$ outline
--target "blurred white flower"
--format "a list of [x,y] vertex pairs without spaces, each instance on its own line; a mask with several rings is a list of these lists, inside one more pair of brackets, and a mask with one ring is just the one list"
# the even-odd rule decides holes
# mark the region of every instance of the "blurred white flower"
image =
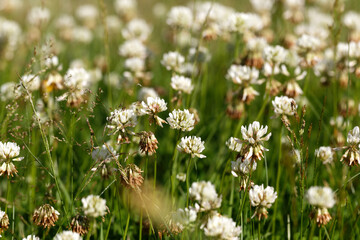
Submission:
[[232,219],[225,216],[223,216],[217,213],[215,213],[208,219],[205,225],[204,230],[205,235],[212,238],[222,240],[238,240],[240,235],[242,231],[240,226],[236,226],[236,224]]
[[27,237],[22,239],[23,240],[40,240],[40,238],[34,235],[28,235]]
[[299,39],[298,37],[296,44],[300,51],[304,52],[315,51],[313,50],[318,50],[321,44],[320,40],[317,38],[313,36],[310,36],[306,34],[303,34]]
[[179,173],[176,175],[176,179],[177,179],[182,182],[185,182],[186,180],[186,173]]
[[190,196],[192,198],[199,204],[197,205],[196,206],[198,212],[207,211],[218,208],[221,206],[221,202],[222,200],[221,196],[219,197],[214,186],[211,182],[201,181],[199,182],[193,182],[189,190]]
[[164,54],[162,60],[161,59],[161,63],[167,70],[178,71],[179,71],[180,67],[184,64],[185,60],[185,59],[180,53],[176,52],[169,52]]
[[1,85],[0,90],[0,100],[5,102],[8,101],[12,100],[20,96],[21,95],[19,87],[18,88],[15,82],[8,82]]
[[94,217],[94,218],[106,215],[107,208],[106,204],[106,200],[101,198],[101,197],[94,195],[90,195],[85,198],[82,198],[81,201],[83,205],[83,210],[85,214],[86,215],[90,217]]
[[153,88],[143,87],[139,90],[138,95],[138,99],[139,101],[143,101],[147,100],[148,97],[156,98],[159,97],[159,96],[156,91]]
[[227,27],[228,31],[232,32],[241,33],[243,34],[247,31],[260,31],[264,26],[263,27],[263,22],[260,16],[256,14],[252,13],[238,13],[238,12],[230,15],[227,20]]
[[57,233],[55,237],[54,236],[54,240],[82,240],[82,237],[78,233],[70,231],[62,231],[64,232]]
[[334,194],[331,188],[327,187],[323,187],[315,186],[309,188],[306,194],[306,197],[309,203],[314,206],[322,208],[332,208],[335,204],[336,203]]
[[266,61],[273,64],[271,65],[275,65],[283,63],[286,59],[287,54],[287,50],[286,50],[281,46],[278,45],[274,46],[266,46],[263,51],[263,56]]
[[135,0],[115,0],[114,5],[115,10],[120,16],[126,18],[124,19],[129,19],[133,17],[135,14],[137,10],[137,1]]
[[257,84],[258,82],[259,72],[256,68],[247,66],[235,65],[231,65],[231,66],[227,73],[227,79],[231,80],[234,84],[245,84],[243,83],[252,84]]
[[133,19],[129,22],[128,22],[124,29],[122,30],[122,34],[124,38],[128,40],[133,39],[137,39],[144,42],[145,41],[147,40],[150,35],[152,30],[150,26],[142,19]]
[[308,202],[315,207],[315,214],[312,214],[311,217],[316,219],[316,223],[317,222],[319,226],[322,225],[326,225],[331,219],[331,217],[328,211],[328,208],[332,208],[335,204],[336,203],[335,199],[335,195],[330,187],[325,187],[313,186],[308,189],[305,196]]
[[269,12],[271,11],[274,4],[275,0],[250,0],[250,2],[255,11],[259,12],[260,13],[264,13]]
[[190,94],[194,87],[192,84],[191,79],[180,75],[175,75],[171,77],[171,86],[174,90],[182,92],[189,94]]
[[144,71],[145,69],[145,63],[144,59],[136,57],[131,57],[133,58],[128,58],[125,60],[125,64],[124,64],[126,68],[135,73],[139,73]]
[[31,92],[41,89],[40,88],[41,81],[39,76],[36,76],[32,74],[28,74],[30,75],[24,75],[21,77],[21,81],[26,88]]
[[50,13],[49,9],[42,7],[34,7],[29,10],[27,17],[28,22],[33,25],[37,25],[39,26],[45,24],[49,21],[50,17]]
[[147,52],[146,48],[140,40],[136,39],[132,39],[124,42],[119,48],[119,54],[124,57],[129,58],[135,57],[144,59],[145,57],[146,59]]
[[181,208],[177,210],[175,217],[175,221],[179,224],[180,224],[181,228],[188,227],[189,227],[189,225],[196,221],[197,217],[197,213],[195,208],[191,207],[186,207],[188,208],[181,209]]
[[358,126],[355,127],[351,130],[348,132],[347,139],[347,143],[349,143],[351,145],[356,145],[360,143],[360,130]]
[[192,12],[189,8],[182,6],[176,6],[171,8],[168,14],[166,22],[169,26],[173,27],[184,28],[190,28],[193,23],[193,16]]
[[333,162],[333,155],[334,155],[333,151],[331,147],[323,146],[321,146],[321,147],[315,150],[315,154],[317,158],[319,158],[322,162],[324,164],[328,164]]

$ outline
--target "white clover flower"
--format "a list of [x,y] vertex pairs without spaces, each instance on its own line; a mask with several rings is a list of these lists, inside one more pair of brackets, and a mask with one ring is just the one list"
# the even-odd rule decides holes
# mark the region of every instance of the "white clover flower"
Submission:
[[197,213],[195,208],[191,207],[186,208],[182,209],[181,208],[177,210],[175,217],[175,221],[183,227],[181,228],[189,226],[191,224],[196,221],[197,217]]
[[231,151],[240,152],[242,148],[242,145],[239,139],[232,137],[231,136],[227,142],[226,140],[226,144]]
[[263,22],[260,16],[256,14],[252,13],[238,13],[238,12],[230,15],[227,20],[227,28],[229,32],[243,33],[247,31],[257,31],[261,30],[264,26],[263,27]]
[[93,5],[89,4],[79,6],[76,10],[76,14],[77,18],[78,18],[83,21],[95,20],[98,17],[99,13],[97,8]]
[[0,2],[0,11],[3,11],[8,12],[6,11],[12,12],[12,11],[21,9],[22,5],[23,7],[23,2],[20,0],[4,0]]
[[331,147],[321,146],[320,148],[315,150],[315,154],[317,158],[319,158],[322,162],[324,164],[328,164],[332,162],[333,162],[333,151]]
[[40,25],[45,24],[49,21],[50,17],[50,13],[49,9],[41,7],[33,7],[28,13],[27,18],[29,23],[33,25]]
[[360,138],[360,130],[358,126],[357,126],[348,132],[347,141],[348,145],[349,144],[346,148],[346,151],[341,158],[340,161],[344,161],[350,166],[356,165],[360,164]]
[[189,110],[185,109],[186,110],[175,109],[170,113],[168,118],[166,119],[168,123],[172,129],[179,129],[182,131],[190,131],[194,128],[195,124],[195,118],[194,114],[189,112]]
[[273,187],[268,186],[264,189],[263,183],[261,186],[257,185],[253,186],[251,190],[250,188],[249,195],[250,201],[252,206],[256,207],[256,209],[254,215],[258,216],[259,220],[263,217],[267,218],[267,208],[270,208],[271,206],[275,201],[277,197],[277,192],[275,192]]
[[137,6],[137,1],[135,0],[116,0],[114,3],[114,7],[116,12],[121,16],[124,16],[125,18],[129,18],[133,16],[136,12]]
[[155,121],[157,125],[163,127],[163,123],[166,123],[166,121],[157,116],[157,113],[159,113],[167,110],[167,102],[166,104],[165,100],[161,99],[158,97],[154,98],[152,97],[148,97],[145,103],[144,100],[141,104],[140,109],[140,115],[145,114],[149,114],[151,118],[150,120],[150,124],[153,122],[151,121]]
[[256,169],[257,165],[256,161],[252,161],[248,159],[245,159],[241,157],[240,157],[235,161],[231,161],[231,172],[234,177],[239,177],[240,185],[240,190],[243,190],[248,189],[254,185],[250,178],[250,172],[254,172]]
[[278,115],[287,115],[291,116],[295,114],[297,107],[297,105],[294,99],[286,96],[282,96],[280,97],[275,97],[275,100],[272,101],[272,103],[274,107],[274,112]]
[[58,233],[54,238],[54,240],[82,240],[83,238],[78,233],[70,231],[65,231]]
[[250,0],[250,2],[255,11],[260,12],[258,13],[263,13],[270,12],[272,10],[275,0]]
[[266,61],[274,64],[275,65],[283,63],[286,59],[287,55],[287,50],[282,47],[282,46],[277,45],[275,46],[268,46],[264,48],[263,52],[263,56],[265,60]]
[[344,25],[349,28],[355,30],[360,30],[360,27],[358,23],[360,22],[360,13],[353,11],[349,11],[344,14],[343,21]]
[[47,68],[54,68],[58,67],[59,63],[59,60],[57,56],[53,56],[51,57],[47,57],[45,60],[45,64]]
[[93,36],[92,32],[88,29],[84,27],[75,27],[73,31],[73,40],[77,42],[84,43],[86,44],[91,42],[93,38]]
[[73,16],[64,14],[62,15],[60,15],[56,20],[55,25],[57,29],[62,30],[69,30],[73,28],[76,24],[74,19]]
[[7,60],[11,60],[14,56],[16,50],[21,40],[21,30],[20,26],[17,22],[8,20],[4,18],[0,17],[0,38],[2,39],[1,44],[2,52],[2,56]]
[[21,94],[18,87],[17,86],[15,82],[8,82],[1,85],[0,90],[0,100],[6,102],[4,101],[9,101],[14,99],[20,96]]
[[256,68],[247,66],[235,65],[231,65],[231,66],[227,73],[227,79],[231,80],[234,84],[243,84],[244,82],[249,83],[257,83],[258,78],[259,76],[259,72]]
[[111,129],[115,129],[119,130],[124,131],[125,128],[129,127],[133,127],[137,124],[136,117],[134,110],[128,109],[117,109],[110,113],[110,115],[107,119],[108,123],[107,127]]
[[98,18],[99,14],[98,10],[94,5],[90,4],[80,5],[76,10],[76,14],[77,18],[84,22],[87,27],[93,28],[96,23],[96,19]]
[[221,204],[222,198],[217,195],[214,185],[210,182],[201,181],[199,182],[193,182],[189,190],[190,197],[197,201],[198,205],[196,205],[197,209],[197,211],[207,211],[218,208],[222,205]]
[[335,199],[335,195],[331,188],[327,187],[325,187],[313,186],[308,189],[305,196],[308,202],[315,207],[315,213],[311,215],[311,218],[315,218],[317,223],[318,223],[318,226],[322,225],[326,225],[332,218],[328,211],[328,208],[332,208],[335,204],[336,203]]
[[142,104],[141,102],[144,113],[149,114],[156,114],[167,110],[167,104],[164,99],[162,99],[158,97],[154,98],[152,97],[148,97],[145,103],[143,100]]
[[335,205],[336,201],[335,200],[335,196],[331,188],[327,187],[325,187],[313,186],[308,189],[306,193],[306,198],[311,205],[322,208],[331,208]]
[[148,97],[156,98],[159,97],[159,96],[155,90],[153,88],[143,87],[143,89],[142,87],[138,93],[138,100],[141,101],[146,101]]
[[78,91],[82,91],[86,88],[88,88],[90,84],[90,80],[91,76],[90,73],[83,68],[70,68],[66,73],[64,79],[64,85],[69,88]]
[[231,167],[232,171],[231,172],[234,177],[244,177],[250,173],[250,168],[253,173],[256,170],[257,164],[256,162],[250,163],[252,162],[248,159],[238,158],[237,159],[236,161],[231,161]]
[[180,6],[176,6],[171,8],[169,13],[167,17],[166,23],[170,26],[172,27],[185,28],[190,28],[193,23],[193,15],[191,9],[187,8],[189,7]]
[[132,57],[134,58],[128,58],[125,60],[125,64],[124,64],[126,68],[135,73],[139,73],[144,71],[145,67],[145,63],[144,59],[136,57]]
[[358,145],[360,142],[360,130],[358,126],[355,127],[351,130],[348,132],[347,140],[347,144],[348,143],[351,145]]
[[35,75],[30,74],[28,75],[24,75],[21,77],[21,81],[26,88],[31,92],[41,89],[40,88],[41,81],[39,76],[35,76]]
[[191,79],[180,75],[175,75],[171,77],[171,86],[174,90],[182,92],[189,94],[190,94],[194,87],[192,84]]
[[244,144],[242,148],[242,155],[246,159],[250,159],[261,160],[261,159],[264,155],[264,151],[269,151],[263,145],[263,141],[268,141],[271,136],[271,133],[267,134],[268,126],[261,126],[259,122],[255,121],[253,123],[249,124],[248,129],[244,126],[241,127],[241,131]]
[[212,238],[222,240],[238,240],[240,235],[242,231],[240,226],[236,226],[236,224],[232,219],[225,216],[223,216],[217,213],[215,213],[208,219],[205,225],[204,230],[205,235]]
[[180,53],[176,52],[169,52],[164,54],[162,59],[161,62],[162,65],[165,66],[166,69],[170,71],[170,70],[175,71],[179,71],[180,67],[184,64],[185,60],[185,59]]
[[203,140],[202,142],[200,137],[191,136],[187,137],[182,137],[179,144],[178,143],[177,148],[180,152],[184,152],[191,155],[192,158],[196,157],[194,156],[201,158],[206,158],[206,156],[200,153],[205,149]]
[[0,165],[1,163],[0,170],[0,176],[7,174],[7,176],[13,176],[13,174],[17,174],[18,171],[16,170],[15,165],[11,162],[14,161],[20,161],[24,158],[22,157],[18,157],[20,154],[20,148],[17,144],[12,142],[8,142],[4,143],[0,141]]
[[249,191],[249,195],[252,207],[253,206],[262,206],[268,208],[272,207],[271,206],[275,201],[277,197],[277,193],[274,190],[274,188],[269,186],[264,189],[263,183],[261,186],[257,185],[256,185]]
[[13,159],[14,160],[14,161],[18,161],[18,159],[14,159],[20,154],[20,148],[16,143],[10,142],[5,142],[7,143],[0,142],[0,159],[5,160]]
[[102,147],[95,147],[92,152],[91,155],[93,160],[98,161],[103,161],[108,159],[111,158],[117,154],[115,150],[112,146],[103,144],[105,145],[100,146]]
[[250,51],[257,53],[262,53],[264,49],[264,48],[268,46],[268,44],[265,38],[260,37],[256,37],[248,40],[246,44],[246,48]]
[[136,39],[132,39],[124,42],[119,48],[119,54],[124,57],[129,58],[135,57],[144,59],[145,57],[146,59],[147,51],[145,46],[140,40]]
[[6,212],[0,210],[0,233],[1,233],[6,230],[8,229],[9,225],[9,218],[7,214],[6,213]]
[[147,40],[150,35],[152,30],[150,26],[142,19],[134,19],[129,22],[128,22],[126,26],[122,31],[122,36],[127,40],[133,39],[137,39],[144,42],[145,41]]
[[186,180],[186,173],[179,173],[176,175],[176,179],[177,179],[182,182],[185,182]]
[[308,52],[306,51],[312,51],[316,50],[320,47],[321,43],[319,39],[313,36],[310,36],[306,34],[304,34],[298,39],[297,40],[296,44],[298,48],[302,51]]
[[86,215],[90,217],[94,217],[94,218],[106,215],[107,208],[106,204],[106,200],[101,198],[101,197],[94,195],[90,195],[85,198],[83,198],[81,199],[83,206],[83,210],[85,214]]
[[40,240],[40,238],[34,235],[28,235],[27,237],[22,239],[23,240]]

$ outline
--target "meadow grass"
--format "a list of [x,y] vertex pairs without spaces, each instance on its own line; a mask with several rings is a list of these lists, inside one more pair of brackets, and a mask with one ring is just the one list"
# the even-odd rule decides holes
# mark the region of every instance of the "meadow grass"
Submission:
[[[358,191],[359,176],[358,165],[350,166],[340,160],[345,151],[346,137],[349,131],[360,125],[359,102],[360,83],[355,70],[360,66],[356,57],[354,67],[347,67],[345,59],[339,60],[334,57],[333,73],[324,85],[311,64],[300,68],[308,74],[298,83],[305,94],[295,99],[298,107],[295,115],[284,118],[275,114],[272,102],[275,97],[267,92],[266,83],[253,86],[260,93],[249,104],[245,104],[240,117],[235,119],[228,116],[228,91],[238,89],[226,76],[231,64],[244,65],[246,60],[245,36],[241,34],[213,40],[200,39],[204,26],[190,34],[195,40],[195,61],[190,63],[199,71],[189,75],[194,88],[191,94],[181,94],[182,101],[173,100],[178,94],[169,84],[176,71],[168,71],[161,62],[164,53],[175,50],[187,57],[189,46],[182,46],[172,41],[176,31],[166,24],[166,15],[172,6],[187,5],[184,1],[170,1],[138,0],[137,17],[145,19],[152,27],[152,32],[145,44],[147,48],[146,68],[152,75],[150,82],[146,77],[131,81],[124,79],[126,57],[118,55],[118,47],[125,42],[121,32],[127,21],[116,14],[112,1],[99,0],[95,1],[28,1],[15,10],[2,10],[1,17],[17,22],[21,28],[22,34],[13,57],[0,59],[0,85],[10,82],[17,83],[21,96],[0,101],[0,142],[16,142],[20,147],[21,162],[14,162],[18,173],[13,176],[2,175],[0,181],[0,207],[9,217],[9,228],[1,234],[3,239],[21,239],[31,234],[47,240],[70,228],[72,218],[77,214],[85,215],[81,199],[91,195],[97,195],[106,200],[106,215],[99,217],[89,217],[89,230],[82,239],[213,239],[202,230],[210,217],[207,212],[199,212],[193,226],[179,230],[171,219],[172,214],[179,208],[194,206],[196,202],[189,191],[192,182],[211,181],[222,200],[217,212],[232,219],[242,229],[238,239],[356,239],[360,235]],[[267,127],[272,137],[263,143],[268,150],[263,158],[256,161],[257,169],[250,172],[246,184],[272,186],[277,193],[277,199],[268,210],[268,217],[259,221],[255,215],[256,208],[250,204],[248,187],[240,191],[240,179],[232,175],[231,161],[235,161],[242,154],[229,150],[225,143],[231,137],[242,138],[241,128],[255,121]],[[138,93],[144,87],[152,87],[167,104],[167,110],[156,114],[165,120],[174,109],[196,109],[200,120],[190,132],[173,129],[166,122],[162,128],[154,122],[150,124],[151,116],[138,116],[136,126],[128,127],[124,135],[129,136],[129,143],[123,142],[116,144],[118,135],[123,133],[110,134],[108,117],[116,109],[129,108],[132,103],[139,101]],[[63,78],[76,59],[81,60],[79,64],[89,72],[97,68],[101,74],[98,81],[92,81],[82,93],[83,99],[77,104],[55,100],[71,88],[45,91],[44,85],[33,91],[23,82],[24,75],[32,74],[39,77],[43,85],[51,72],[58,72]],[[93,38],[88,42],[62,39],[54,21],[63,13],[74,15],[77,6],[92,3],[99,12],[94,27],[89,28]],[[324,58],[326,49],[337,50],[338,42],[350,42],[350,32],[341,21],[347,12],[360,10],[357,0],[346,0],[342,11],[340,0],[335,0],[333,9],[322,10],[334,20],[323,48],[313,50],[319,61]],[[329,186],[335,193],[336,205],[328,211],[333,219],[325,225],[318,225],[310,216],[315,208],[306,201],[306,192],[312,186]],[[294,34],[295,23],[283,18],[284,4],[277,0],[273,8],[269,27],[273,32],[273,38],[269,45],[285,45],[284,40],[289,33]],[[33,211],[46,203],[54,207],[60,214],[54,226],[46,229],[33,223]],[[176,148],[184,136],[198,136],[205,142],[204,158],[192,157]],[[144,131],[154,133],[158,142],[156,151],[153,155],[139,154],[139,134]],[[33,6],[47,7],[51,13],[50,20],[37,26],[30,24],[25,17]],[[332,146],[334,161],[325,165],[314,153],[321,146]],[[240,12],[253,10],[248,1],[217,1]],[[96,161],[92,157],[93,151],[104,144],[111,154],[108,158]],[[116,32],[105,26],[108,15],[117,16],[123,23]],[[43,59],[57,55],[62,69],[48,68]],[[284,84],[290,77],[282,74],[267,76],[260,70],[260,78],[276,80]],[[153,8],[159,1],[166,10],[165,16],[154,17]],[[132,163],[142,170],[143,183],[137,186],[140,177],[127,169]],[[207,48],[211,56],[210,61],[199,61],[202,53],[199,46]],[[343,126],[339,127],[330,124],[331,119],[343,116]],[[118,86],[109,83],[112,73],[118,73]],[[186,173],[185,181],[178,181],[178,173]],[[307,1],[306,9],[313,5],[315,1]],[[346,86],[339,80],[347,76]],[[337,141],[340,134],[345,141]],[[285,95],[281,90],[276,96]],[[78,20],[78,25],[87,25]],[[298,149],[299,159],[294,153]],[[295,67],[288,67],[292,73]],[[0,55],[3,49],[0,42]],[[110,148],[117,150],[115,155]],[[39,105],[39,98],[44,106]]]

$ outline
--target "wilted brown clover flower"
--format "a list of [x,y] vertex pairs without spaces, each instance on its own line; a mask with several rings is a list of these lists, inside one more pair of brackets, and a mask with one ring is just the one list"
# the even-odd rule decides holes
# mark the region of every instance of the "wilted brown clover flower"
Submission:
[[5,212],[0,210],[0,234],[8,229],[9,224],[9,220],[8,216]]
[[158,149],[158,145],[157,147],[158,142],[155,136],[152,132],[141,132],[140,135],[140,143],[139,141],[140,149],[141,153],[144,153],[148,155],[152,155],[152,154],[156,153],[156,149]]
[[130,164],[126,166],[125,169],[120,170],[121,176],[121,183],[126,187],[138,190],[142,186],[144,179],[142,175],[142,171],[143,172],[137,165],[133,164]]
[[48,204],[44,204],[46,205],[41,206],[37,209],[34,212],[33,217],[33,221],[36,225],[41,226],[42,226],[45,228],[49,228],[56,225],[55,224],[55,223],[58,219],[58,215],[60,215],[61,214],[50,205]]
[[87,217],[79,214],[74,217],[73,218],[70,225],[72,231],[80,234],[81,235],[86,235],[89,230],[89,221]]

